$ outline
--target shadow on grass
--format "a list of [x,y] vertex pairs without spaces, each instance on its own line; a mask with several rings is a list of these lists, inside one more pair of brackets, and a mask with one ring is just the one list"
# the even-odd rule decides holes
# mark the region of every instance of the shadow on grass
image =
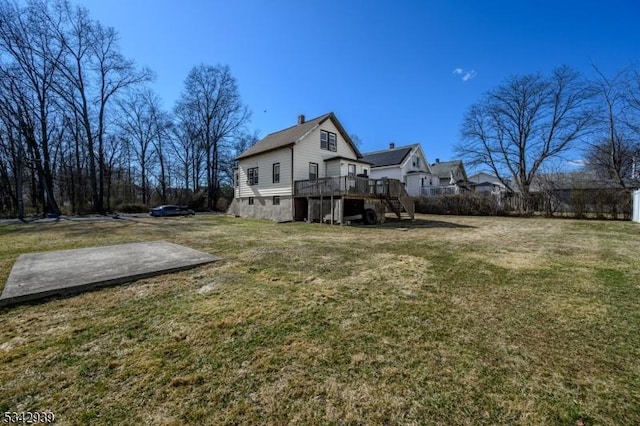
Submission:
[[409,219],[402,220],[386,218],[385,223],[376,225],[365,225],[359,221],[353,221],[350,226],[373,229],[392,229],[403,230],[423,228],[475,228],[475,227],[452,222],[436,220],[427,220],[423,219],[407,220]]

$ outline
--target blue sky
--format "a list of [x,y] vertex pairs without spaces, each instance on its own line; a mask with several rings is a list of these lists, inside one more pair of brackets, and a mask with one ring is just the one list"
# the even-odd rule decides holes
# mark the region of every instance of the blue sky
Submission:
[[249,129],[258,131],[260,136],[293,125],[301,112],[309,119],[333,110],[349,133],[357,134],[362,141],[361,151],[384,149],[392,140],[397,146],[420,142],[429,161],[453,159],[453,146],[459,141],[460,125],[465,111],[487,91],[511,75],[549,71],[564,64],[589,74],[594,63],[607,73],[640,61],[640,2],[633,0],[592,1],[546,0],[425,0],[421,1],[327,0],[76,0],[89,9],[91,16],[119,32],[122,51],[139,65],[151,68],[158,76],[152,85],[170,109],[181,92],[185,76],[197,64],[227,64],[238,81],[243,100],[253,112]]

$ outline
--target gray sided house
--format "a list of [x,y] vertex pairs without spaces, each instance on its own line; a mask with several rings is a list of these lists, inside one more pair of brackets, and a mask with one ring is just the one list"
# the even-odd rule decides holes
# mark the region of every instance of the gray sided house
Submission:
[[632,180],[625,180],[626,189],[622,188],[619,182],[596,174],[590,171],[575,171],[577,172],[554,173],[541,173],[535,176],[530,185],[530,193],[535,196],[539,205],[534,206],[539,210],[552,214],[556,212],[561,213],[608,215],[615,217],[622,213],[627,218],[631,212],[631,201],[632,193],[629,188],[634,188],[636,182]]
[[465,168],[462,160],[455,160],[443,162],[436,158],[436,162],[430,165],[432,172],[437,178],[439,183],[438,187],[433,189],[430,195],[451,195],[469,191],[471,186],[468,180]]
[[236,216],[269,219],[279,222],[298,220],[338,223],[345,223],[350,216],[362,215],[369,209],[368,217],[380,221],[384,220],[385,209],[389,208],[401,217],[403,213],[413,215],[413,204],[402,187],[392,180],[378,181],[369,177],[371,165],[366,161],[334,114],[328,113],[307,121],[300,114],[296,125],[268,135],[252,147],[238,156],[234,180],[234,199],[227,212]]
[[497,176],[491,173],[482,171],[468,177],[468,181],[475,192],[488,196],[494,196],[500,199],[511,191],[509,189]]

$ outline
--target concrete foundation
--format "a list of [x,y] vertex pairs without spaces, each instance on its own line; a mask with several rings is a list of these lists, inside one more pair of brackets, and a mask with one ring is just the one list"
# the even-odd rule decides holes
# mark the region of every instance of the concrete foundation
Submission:
[[[386,205],[383,200],[375,199],[344,199],[340,197],[326,197],[321,200],[320,198],[296,198],[300,202],[296,204],[295,220],[304,220],[312,222],[316,222],[340,224],[344,216],[360,215],[364,209],[373,209],[376,213],[378,223],[385,223]],[[294,201],[292,197],[281,196],[279,205],[273,205],[273,197],[253,197],[253,204],[249,204],[249,198],[235,198],[227,210],[227,214],[245,218],[267,219],[277,222],[286,222],[294,220]]]
[[0,307],[27,301],[40,299],[52,296],[73,294],[103,286],[114,285],[171,272],[179,271],[218,260],[221,258],[186,247],[162,241],[125,244],[90,248],[26,254],[19,256],[11,271],[0,299]]
[[285,222],[293,220],[293,201],[291,196],[281,196],[279,205],[273,205],[273,197],[253,197],[253,204],[249,204],[249,198],[237,198],[233,200],[226,213],[239,217],[246,218],[266,219],[278,222]]

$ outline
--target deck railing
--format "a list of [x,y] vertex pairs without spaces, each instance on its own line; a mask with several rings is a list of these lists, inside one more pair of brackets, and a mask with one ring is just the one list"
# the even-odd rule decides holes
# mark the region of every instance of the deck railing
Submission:
[[294,186],[294,196],[308,196],[312,197],[321,196],[364,195],[374,195],[383,196],[384,186],[380,184],[380,180],[361,177],[343,176],[320,178],[316,180],[311,180],[295,181]]
[[428,187],[426,186],[421,188],[421,194],[428,197],[432,196],[449,195],[457,195],[460,191],[458,185],[449,185],[447,186],[442,186]]
[[[321,178],[314,180],[294,181],[294,196],[299,197],[329,197],[334,196],[357,195],[369,198],[375,198],[384,199],[400,217],[403,208],[413,219],[414,215],[414,204],[407,192],[403,184],[399,180],[383,178],[384,179],[374,179],[362,177],[344,176]],[[399,202],[401,207],[396,204]]]

